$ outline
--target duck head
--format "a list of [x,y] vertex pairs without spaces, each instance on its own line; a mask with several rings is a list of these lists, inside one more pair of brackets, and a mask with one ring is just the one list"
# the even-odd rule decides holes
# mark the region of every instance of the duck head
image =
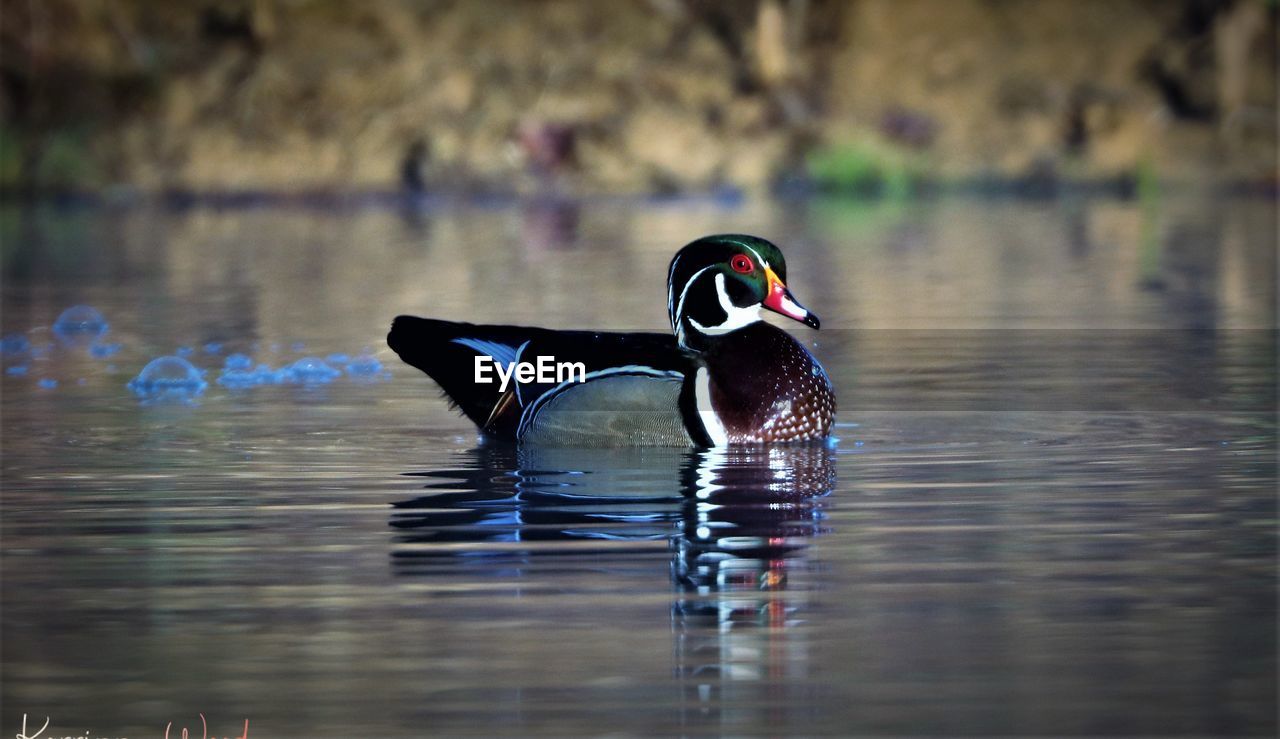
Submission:
[[750,235],[724,234],[705,237],[686,245],[675,256],[670,264],[668,278],[668,309],[672,327],[680,344],[686,348],[697,349],[704,347],[709,339],[732,332],[762,320],[761,309],[768,309],[816,329],[821,325],[818,317],[797,302],[786,285],[786,263],[781,251],[771,242]]

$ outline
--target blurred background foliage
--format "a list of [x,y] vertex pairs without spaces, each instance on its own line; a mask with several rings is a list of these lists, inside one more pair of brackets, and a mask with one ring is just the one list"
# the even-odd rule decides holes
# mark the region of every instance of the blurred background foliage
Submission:
[[1,0],[0,11],[0,184],[7,190],[243,191],[668,192],[730,187],[751,190],[794,187],[901,197],[938,185],[1000,183],[1043,188],[1058,182],[1115,183],[1136,188],[1141,178],[1276,185],[1277,6],[1274,0],[1020,0],[603,0],[599,2],[476,0],[190,0]]

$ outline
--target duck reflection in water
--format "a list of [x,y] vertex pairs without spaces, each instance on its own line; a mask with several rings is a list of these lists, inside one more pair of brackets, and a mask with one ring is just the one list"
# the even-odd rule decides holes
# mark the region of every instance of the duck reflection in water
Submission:
[[807,557],[809,541],[822,533],[827,496],[835,484],[834,449],[824,444],[686,451],[637,448],[609,450],[535,449],[489,446],[466,451],[467,462],[458,469],[406,473],[427,478],[428,494],[398,503],[390,525],[398,530],[392,563],[397,575],[513,578],[524,587],[563,571],[567,561],[589,561],[592,568],[620,573],[651,572],[664,558],[669,564],[674,592],[671,609],[677,674],[698,711],[708,710],[750,685],[800,676],[807,662],[804,635],[794,635],[820,570]]
[[690,470],[695,476],[688,487],[677,534],[673,538],[672,578],[677,593],[672,606],[676,672],[685,690],[682,705],[698,725],[715,716],[725,726],[754,725],[760,712],[803,710],[809,660],[807,633],[801,628],[810,593],[816,590],[819,568],[806,554],[811,539],[823,533],[824,508],[835,483],[834,451],[826,445],[760,448],[702,452]]

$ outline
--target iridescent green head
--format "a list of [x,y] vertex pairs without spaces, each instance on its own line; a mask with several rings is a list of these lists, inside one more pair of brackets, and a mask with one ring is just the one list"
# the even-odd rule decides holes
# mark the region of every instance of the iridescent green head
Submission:
[[787,287],[785,259],[777,246],[759,237],[736,234],[722,234],[702,238],[683,247],[671,261],[668,278],[668,311],[673,328],[682,346],[691,347],[703,344],[702,338],[726,334],[761,320],[760,308],[768,309],[817,329],[820,320],[796,301]]

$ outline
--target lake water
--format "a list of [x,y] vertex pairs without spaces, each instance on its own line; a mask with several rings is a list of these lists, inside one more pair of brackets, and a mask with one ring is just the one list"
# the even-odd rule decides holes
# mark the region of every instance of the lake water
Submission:
[[[1182,197],[1151,205],[1101,199],[1049,201],[943,200],[912,205],[704,200],[149,209],[4,207],[2,335],[21,334],[1,358],[2,733],[51,724],[45,735],[161,736],[166,729],[248,736],[961,734],[1268,735],[1276,734],[1276,202]],[[665,267],[677,247],[705,233],[754,232],[781,244],[796,297],[823,318],[820,332],[789,324],[826,366],[840,398],[838,439],[828,446],[727,451],[517,449],[481,444],[422,374],[399,363],[381,341],[396,313],[569,328],[665,330]],[[215,382],[230,352],[279,368],[302,357],[368,353],[384,368],[317,383],[229,388]],[[183,347],[211,384],[189,402],[141,400],[125,386],[149,360]],[[93,305],[111,326],[96,348],[50,330],[64,308]]]

